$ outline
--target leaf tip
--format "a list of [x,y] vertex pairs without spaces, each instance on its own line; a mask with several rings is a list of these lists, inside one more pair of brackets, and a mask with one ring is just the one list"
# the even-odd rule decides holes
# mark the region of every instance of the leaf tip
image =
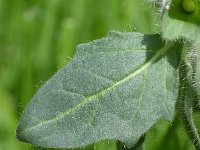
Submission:
[[26,133],[25,135],[24,133],[24,125],[22,121],[22,120],[18,123],[15,133],[16,139],[22,142],[29,143],[31,142],[27,139]]
[[20,133],[22,133],[22,131],[19,125],[18,126],[16,130],[16,139],[23,142],[29,142],[26,140],[25,139],[23,136],[24,135]]

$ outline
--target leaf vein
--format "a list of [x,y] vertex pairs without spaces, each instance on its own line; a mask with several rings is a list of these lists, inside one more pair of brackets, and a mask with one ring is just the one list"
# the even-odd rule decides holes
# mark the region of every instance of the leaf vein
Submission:
[[140,108],[143,98],[144,93],[147,80],[145,74],[146,76],[147,71],[146,70],[144,74],[143,77],[144,75],[144,80],[142,88],[142,92],[139,99],[136,111],[132,119],[130,120],[133,121],[135,119],[140,110]]

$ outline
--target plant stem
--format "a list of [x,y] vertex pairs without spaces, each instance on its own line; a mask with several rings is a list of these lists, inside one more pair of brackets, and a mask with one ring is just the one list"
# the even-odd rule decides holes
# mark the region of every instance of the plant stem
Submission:
[[143,150],[144,148],[145,135],[143,135],[143,137],[142,135],[136,144],[133,148],[132,150]]
[[142,136],[141,136],[137,143],[136,143],[134,147],[130,148],[126,148],[119,140],[118,143],[118,145],[117,143],[118,147],[118,150],[143,150],[144,146],[143,147],[145,139],[145,135],[144,135]]
[[200,150],[200,138],[198,134],[197,128],[196,128],[194,123],[192,113],[193,115],[193,103],[195,102],[196,98],[196,84],[195,80],[196,74],[196,64],[194,52],[193,50],[188,50],[184,56],[184,59],[181,64],[180,69],[180,79],[179,94],[179,98],[181,105],[181,114],[184,124],[186,130],[196,149],[196,150]]

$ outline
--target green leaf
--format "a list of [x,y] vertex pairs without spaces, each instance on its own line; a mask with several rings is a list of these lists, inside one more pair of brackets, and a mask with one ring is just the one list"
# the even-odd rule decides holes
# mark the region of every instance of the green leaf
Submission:
[[[200,39],[200,4],[199,0],[184,0],[185,1],[194,1],[196,5],[194,12],[189,12],[183,8],[183,0],[177,0],[172,0],[172,2],[169,9],[164,15],[162,19],[162,26],[161,24],[163,36],[165,39],[172,40],[182,37],[186,38],[190,40],[195,40]],[[190,9],[192,8],[187,8]]]
[[34,144],[42,147],[65,148],[72,148],[83,147],[89,144],[105,139],[121,140],[127,147],[133,147],[138,140],[157,120],[162,119],[172,121],[174,116],[175,104],[178,95],[177,84],[178,75],[177,70],[179,59],[179,50],[182,48],[177,44],[174,46],[163,42],[159,34],[155,35],[145,35],[138,33],[119,33],[111,32],[108,37],[90,43],[84,44],[78,46],[77,53],[71,63],[62,69],[49,80],[36,94],[25,110],[17,129],[17,138],[22,141]]

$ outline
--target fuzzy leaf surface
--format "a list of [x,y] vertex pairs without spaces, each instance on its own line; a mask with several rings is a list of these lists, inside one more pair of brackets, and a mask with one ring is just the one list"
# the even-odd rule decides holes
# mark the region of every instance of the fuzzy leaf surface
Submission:
[[105,139],[113,139],[122,141],[128,147],[132,147],[145,132],[160,119],[172,121],[174,116],[175,104],[178,93],[177,87],[178,83],[178,77],[177,69],[179,60],[178,57],[180,48],[178,44],[174,46],[165,44],[159,35],[144,35],[140,33],[121,33],[111,32],[107,37],[102,39],[78,46],[76,55],[71,62],[55,74],[34,96],[25,110],[23,114],[17,130],[17,137],[19,140],[43,147],[62,148],[72,148],[83,147],[89,144]]
[[182,37],[191,40],[195,40],[200,39],[200,4],[199,0],[195,0],[196,4],[196,8],[194,12],[190,13],[187,12],[183,9],[182,4],[183,0],[172,0],[169,10],[166,10],[164,16],[163,14],[162,23],[161,25],[162,29],[163,37],[168,40],[172,40],[177,39]]

